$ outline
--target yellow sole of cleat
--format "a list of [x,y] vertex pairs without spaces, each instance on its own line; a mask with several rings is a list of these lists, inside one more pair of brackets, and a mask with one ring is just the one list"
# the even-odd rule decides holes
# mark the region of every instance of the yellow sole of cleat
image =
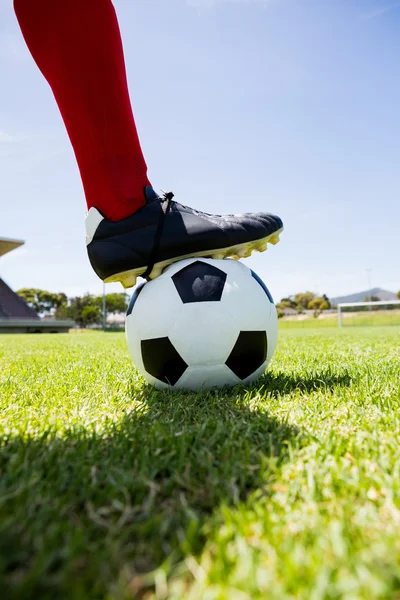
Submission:
[[276,245],[279,241],[279,233],[275,234],[274,234],[269,241],[272,245]]
[[[279,241],[279,236],[283,229],[263,239],[234,246],[223,249],[219,249],[188,254],[163,261],[155,264],[149,278],[153,279],[157,278],[167,267],[176,262],[190,258],[204,258],[221,259],[232,258],[236,260],[244,258],[250,257],[253,251],[263,252],[267,250],[267,244],[276,245]],[[145,272],[147,267],[141,267],[141,268],[125,271],[114,275],[105,279],[105,283],[120,282],[126,290],[136,285],[137,277],[139,277]]]

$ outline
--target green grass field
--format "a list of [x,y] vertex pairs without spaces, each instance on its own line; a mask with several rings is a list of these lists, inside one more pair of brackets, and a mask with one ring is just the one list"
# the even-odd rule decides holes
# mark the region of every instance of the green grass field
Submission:
[[187,599],[192,600],[299,599],[303,600],[400,598],[400,328],[284,330],[270,372],[252,389],[187,395],[153,391],[133,372],[123,334],[98,334],[54,336],[0,336],[1,449],[0,454],[0,583],[1,599]]
[[[400,326],[400,310],[395,310],[391,311],[368,311],[356,313],[346,312],[342,313],[343,328],[355,327],[384,326]],[[300,329],[330,328],[338,328],[338,319],[336,314],[330,314],[328,315],[322,315],[318,318],[315,318],[311,315],[297,319],[290,319],[284,318],[280,320],[280,328],[285,329],[302,328]]]

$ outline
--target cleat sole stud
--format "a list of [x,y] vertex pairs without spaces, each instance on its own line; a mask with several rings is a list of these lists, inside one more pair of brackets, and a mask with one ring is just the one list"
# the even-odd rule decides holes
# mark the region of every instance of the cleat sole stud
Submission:
[[272,245],[276,245],[279,241],[279,234],[275,235],[274,235],[269,239],[271,240],[269,240]]
[[260,244],[256,247],[256,249],[258,252],[262,252],[267,250],[267,242],[264,242]]
[[248,250],[245,248],[238,251],[237,254],[239,258],[244,258],[248,256]]
[[127,289],[135,286],[137,281],[137,277],[135,275],[131,275],[133,276],[126,277],[120,280],[124,288]]

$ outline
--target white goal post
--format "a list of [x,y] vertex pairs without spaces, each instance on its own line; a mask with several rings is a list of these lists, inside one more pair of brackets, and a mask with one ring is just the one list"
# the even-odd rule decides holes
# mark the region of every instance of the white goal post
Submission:
[[366,317],[373,314],[373,312],[388,310],[388,312],[395,310],[397,314],[400,310],[400,300],[393,300],[391,301],[375,301],[351,303],[341,303],[337,305],[338,323],[339,327],[343,327],[344,318],[343,317],[343,312],[349,312],[353,316],[362,314]]

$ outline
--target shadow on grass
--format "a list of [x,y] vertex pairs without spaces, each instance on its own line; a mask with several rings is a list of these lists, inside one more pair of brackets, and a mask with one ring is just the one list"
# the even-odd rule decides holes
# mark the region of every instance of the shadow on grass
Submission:
[[332,390],[338,387],[349,387],[352,383],[354,379],[346,369],[339,373],[328,368],[318,372],[310,372],[307,376],[302,375],[290,374],[283,372],[275,373],[267,371],[255,385],[258,390],[262,386],[264,392],[268,392],[274,397],[284,394],[292,393],[297,390],[304,393],[311,393],[321,389],[328,390]]
[[[102,598],[116,586],[132,590],[126,597],[140,597],[140,584],[135,593],[129,582],[138,582],[137,574],[151,571],[168,558],[179,562],[185,555],[200,553],[205,541],[203,526],[209,519],[222,519],[219,509],[224,505],[237,506],[257,490],[270,494],[277,469],[305,439],[296,428],[269,415],[266,410],[250,410],[246,394],[218,392],[182,395],[145,388],[140,393],[138,408],[117,423],[101,424],[101,431],[70,430],[61,438],[48,431],[39,439],[9,436],[0,449],[0,575],[5,598]],[[263,385],[274,395],[302,387],[306,391],[317,387],[319,379],[303,383],[283,374],[264,376]],[[346,385],[345,380],[331,379],[325,386]]]

